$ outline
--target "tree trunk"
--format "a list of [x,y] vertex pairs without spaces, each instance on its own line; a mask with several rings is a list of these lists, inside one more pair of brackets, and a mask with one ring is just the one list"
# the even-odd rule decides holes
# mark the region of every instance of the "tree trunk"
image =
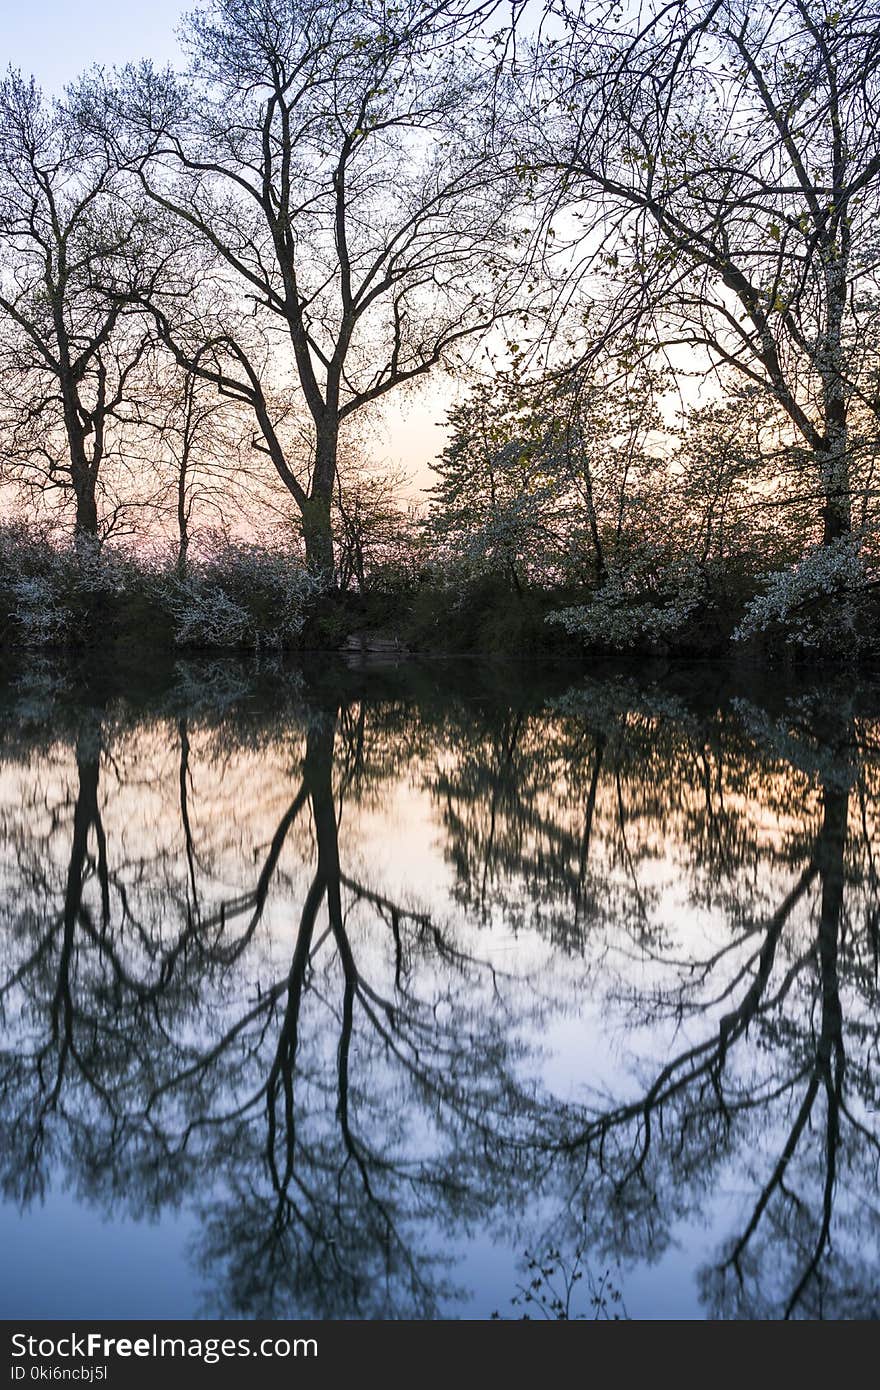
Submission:
[[182,463],[178,477],[177,500],[178,548],[176,564],[177,577],[182,581],[186,578],[189,542],[186,485],[186,466]]
[[86,446],[88,431],[82,420],[87,417],[80,402],[77,385],[71,376],[69,367],[64,368],[60,381],[70,466],[70,477],[76,500],[76,511],[74,527],[74,540],[77,547],[81,542],[96,539],[98,535],[98,521],[96,499],[96,485],[102,450],[103,424],[99,431],[93,421],[93,451],[91,459]]
[[608,575],[605,559],[603,546],[600,535],[594,496],[591,470],[588,463],[584,464],[581,475],[584,485],[584,495],[591,538],[594,554],[594,582],[597,590],[601,590],[607,581]]
[[176,561],[176,574],[178,579],[183,581],[187,578],[188,570],[188,552],[189,540],[188,536],[180,536]]
[[98,521],[94,482],[88,475],[78,478],[74,473],[74,486],[76,501],[75,540],[85,539],[94,541],[98,536]]
[[823,512],[823,541],[826,545],[852,533],[849,445],[846,394],[840,360],[842,355],[836,343],[827,352],[828,366],[823,384],[825,427],[824,447],[819,459],[824,499]]
[[849,468],[845,423],[836,423],[829,431],[829,449],[819,458],[824,498],[822,514],[823,522],[823,543],[827,545],[843,537],[849,536],[852,530]]
[[310,567],[332,585],[335,575],[334,553],[330,513],[330,496],[317,494],[313,487],[312,494],[302,508],[302,519],[307,561]]
[[823,516],[823,541],[826,545],[851,534],[851,511],[850,476],[845,357],[842,344],[848,285],[846,271],[847,258],[833,241],[823,252],[828,302],[828,321],[820,356],[825,426],[825,439],[820,464],[824,497]]
[[823,509],[823,544],[828,545],[835,541],[851,534],[851,512],[848,491],[836,490],[828,491]]
[[72,428],[68,422],[67,430],[70,453],[70,474],[76,501],[76,512],[74,530],[74,540],[78,543],[82,540],[95,540],[98,535],[98,521],[96,497],[97,467],[91,466],[86,450],[82,431],[79,426]]
[[331,518],[331,503],[336,474],[338,439],[338,422],[335,418],[319,425],[316,444],[315,459],[310,496],[302,509],[303,530],[308,564],[332,586],[335,581],[335,565]]

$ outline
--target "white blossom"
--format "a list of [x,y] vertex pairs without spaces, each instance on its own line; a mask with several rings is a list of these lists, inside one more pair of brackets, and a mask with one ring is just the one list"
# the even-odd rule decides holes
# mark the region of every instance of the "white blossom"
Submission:
[[648,554],[643,554],[639,563],[626,567],[616,566],[589,603],[565,608],[549,614],[547,621],[561,624],[567,632],[580,638],[585,644],[623,650],[644,642],[665,641],[680,633],[700,607],[704,599],[705,583],[702,573],[697,566],[685,560],[651,569]]
[[871,610],[872,577],[858,538],[847,537],[816,548],[791,568],[772,573],[766,579],[763,591],[752,600],[733,635],[735,641],[743,641],[758,635],[774,635],[791,647],[842,655],[857,655],[877,644]]

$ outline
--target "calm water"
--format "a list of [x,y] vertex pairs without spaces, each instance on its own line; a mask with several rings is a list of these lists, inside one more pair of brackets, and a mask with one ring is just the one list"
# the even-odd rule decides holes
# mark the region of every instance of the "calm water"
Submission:
[[0,1317],[511,1317],[568,1311],[571,1316],[880,1316],[880,994],[880,685],[755,686],[709,671],[554,680],[447,667],[356,670],[320,663],[299,673],[191,663],[143,685],[39,664],[3,687],[0,792],[3,819],[0,948],[0,1119],[2,1162]]

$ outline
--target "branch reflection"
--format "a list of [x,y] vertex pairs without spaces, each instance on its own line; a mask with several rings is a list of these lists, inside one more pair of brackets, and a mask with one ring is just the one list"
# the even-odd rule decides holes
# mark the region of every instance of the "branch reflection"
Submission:
[[381,689],[307,696],[295,682],[262,693],[245,681],[225,699],[213,674],[196,699],[191,672],[184,686],[142,702],[50,692],[51,726],[14,690],[9,698],[2,751],[4,840],[0,1084],[4,1194],[26,1207],[61,1180],[108,1217],[193,1209],[199,1219],[191,1255],[204,1312],[235,1317],[438,1317],[467,1304],[468,1275],[460,1256],[479,1230],[519,1251],[547,1241],[635,1279],[683,1238],[690,1243],[700,1298],[712,1316],[839,1316],[877,1312],[878,1015],[878,721],[871,691],[823,692],[786,701],[609,679],[580,683],[562,696],[480,697]]

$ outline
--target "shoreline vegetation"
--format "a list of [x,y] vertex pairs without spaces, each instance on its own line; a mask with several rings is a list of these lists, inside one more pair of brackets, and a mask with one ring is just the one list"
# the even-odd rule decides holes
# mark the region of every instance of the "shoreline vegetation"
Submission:
[[755,576],[733,566],[680,567],[674,583],[654,587],[646,576],[640,590],[610,579],[602,585],[542,585],[511,578],[510,565],[446,563],[415,553],[396,566],[386,566],[362,586],[344,590],[328,586],[297,557],[261,544],[220,540],[182,574],[174,559],[139,557],[110,546],[57,545],[19,524],[0,527],[0,645],[5,653],[19,656],[45,651],[112,655],[128,660],[159,655],[334,652],[375,657],[462,656],[575,664],[588,660],[744,658],[751,663],[807,667],[874,666],[880,658],[880,588],[842,546],[830,565],[827,546],[786,570]]

